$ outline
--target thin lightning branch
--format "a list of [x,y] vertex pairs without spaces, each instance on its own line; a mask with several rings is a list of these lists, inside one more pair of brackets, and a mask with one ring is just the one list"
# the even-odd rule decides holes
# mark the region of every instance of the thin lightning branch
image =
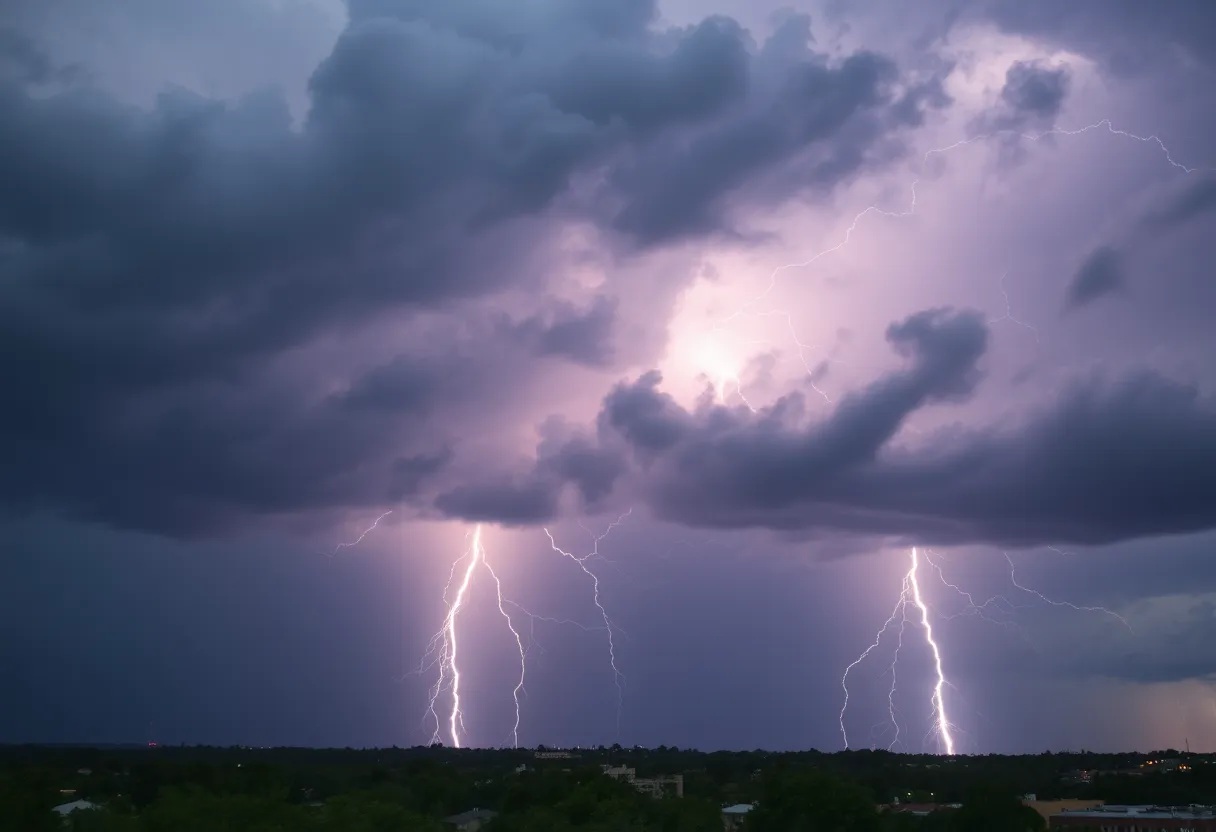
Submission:
[[[778,275],[783,271],[809,267],[828,255],[839,251],[849,244],[862,219],[872,214],[893,218],[903,218],[915,215],[917,211],[917,187],[921,180],[917,179],[911,183],[909,205],[904,211],[890,210],[871,205],[856,214],[840,241],[803,261],[781,265],[773,270],[763,291],[742,305],[734,312],[714,324],[711,330],[716,331],[738,318],[752,313],[752,308],[771,294],[776,287]],[[1161,139],[1155,135],[1143,136],[1115,128],[1108,118],[1080,128],[1070,130],[1056,128],[1038,133],[1025,133],[1013,130],[1000,130],[957,141],[947,146],[928,150],[922,156],[922,168],[934,155],[942,155],[965,146],[1003,136],[1016,137],[1035,142],[1051,136],[1075,136],[1102,129],[1112,134],[1157,146],[1171,166],[1188,174],[1214,168],[1192,168],[1177,162]],[[1006,303],[1006,315],[996,320],[1006,319],[1032,330],[1038,342],[1039,334],[1034,327],[1012,317],[1008,295],[1004,288],[1002,277],[1001,291]],[[788,313],[778,312],[763,313],[785,315],[795,342],[799,348],[799,357],[810,375],[811,371],[803,353],[805,346],[799,341]],[[812,382],[813,389],[830,402],[830,398]],[[719,380],[720,386],[729,380],[738,384],[738,379]]]
[[884,635],[898,616],[903,615],[908,599],[908,589],[907,576],[905,575],[899,597],[889,617],[879,630],[873,642],[851,663],[846,667],[841,679],[841,686],[844,693],[844,701],[839,716],[839,723],[843,741],[846,749],[850,748],[845,721],[845,714],[848,707],[850,696],[847,680],[851,671],[865,660],[873,651],[879,647]]
[[593,601],[600,614],[606,631],[610,665],[617,694],[616,729],[619,736],[623,707],[623,698],[625,678],[617,666],[614,632],[620,630],[610,619],[600,599],[599,578],[587,565],[588,561],[600,556],[599,545],[613,530],[624,522],[633,513],[632,508],[607,527],[603,533],[594,537],[592,551],[588,554],[580,557],[562,549],[558,546],[548,528],[544,529],[553,551],[574,561],[592,580]]
[[375,521],[352,541],[339,543],[328,556],[333,557],[337,555],[342,549],[356,546],[370,533],[377,528],[380,522],[394,512],[390,510],[377,517]]
[[888,746],[888,750],[893,750],[900,742],[901,727],[897,715],[897,710],[895,704],[895,697],[897,686],[897,667],[900,653],[903,646],[903,639],[907,622],[907,605],[903,604],[900,626],[897,635],[897,641],[889,671],[891,675],[891,685],[888,692],[888,711],[890,720],[895,729],[894,737]]
[[501,582],[498,576],[486,559],[483,551],[483,562],[495,582],[497,605],[500,613],[506,621],[508,627],[515,640],[519,652],[520,666],[520,672],[518,680],[513,690],[513,696],[515,715],[512,733],[513,748],[519,748],[519,729],[521,716],[520,693],[524,690],[526,671],[526,654],[521,637],[504,606]]
[[503,598],[503,602],[515,608],[521,613],[532,621],[539,621],[561,625],[568,625],[576,627],[586,632],[593,632],[605,630],[604,626],[592,625],[587,625],[580,622],[568,619],[550,617],[534,614],[515,601]]
[[1016,568],[1012,558],[1007,552],[1002,552],[1009,566],[1011,583],[1019,590],[1035,596],[1051,606],[1064,607],[1078,611],[1100,613],[1113,617],[1117,620],[1134,635],[1135,631],[1123,616],[1105,607],[1099,606],[1086,606],[1078,605],[1068,602],[1051,599],[1038,591],[1027,587],[1018,582],[1016,578]]
[[943,585],[952,590],[966,600],[967,604],[962,611],[951,615],[941,615],[940,617],[947,620],[963,616],[976,615],[995,624],[1017,626],[1015,622],[1004,619],[989,618],[989,609],[1000,613],[1013,614],[1018,610],[1031,608],[1027,605],[1016,605],[1003,595],[995,595],[980,604],[976,603],[973,595],[947,579],[941,565],[933,559],[932,550],[923,549],[922,553],[925,561],[933,567]]
[[1036,327],[1015,317],[1012,312],[1012,306],[1009,295],[1005,287],[1004,282],[1009,273],[1007,271],[1001,275],[999,282],[999,290],[1004,300],[1005,308],[1005,313],[999,317],[991,320],[987,323],[993,324],[1003,321],[1008,321],[1029,330],[1034,336],[1036,343],[1041,344],[1039,333]]

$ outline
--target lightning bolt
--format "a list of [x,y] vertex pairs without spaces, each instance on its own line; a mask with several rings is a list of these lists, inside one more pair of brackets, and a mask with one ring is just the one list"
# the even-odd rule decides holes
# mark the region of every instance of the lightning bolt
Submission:
[[894,700],[896,686],[895,673],[899,652],[903,645],[903,638],[909,604],[919,612],[921,626],[934,659],[935,679],[930,700],[933,718],[932,731],[938,735],[947,755],[954,755],[955,744],[951,725],[947,716],[944,689],[947,685],[940,648],[934,636],[929,616],[929,609],[923,598],[919,580],[920,557],[917,548],[912,548],[909,566],[901,581],[901,590],[892,613],[879,630],[874,640],[846,669],[840,682],[844,693],[844,703],[838,717],[845,748],[850,748],[845,720],[850,694],[847,681],[849,673],[879,647],[885,635],[897,618],[900,622],[895,656],[891,665],[892,682],[888,697],[889,712],[896,729],[896,736],[889,747],[893,747],[899,740],[900,728],[896,715]]
[[548,527],[544,530],[553,551],[575,562],[592,581],[593,602],[600,614],[606,635],[610,665],[617,694],[616,729],[619,737],[623,708],[623,698],[625,678],[617,664],[616,647],[614,633],[620,630],[610,619],[607,612],[600,599],[600,583],[597,574],[588,567],[588,561],[602,557],[599,552],[599,545],[611,532],[632,515],[632,508],[608,525],[602,534],[593,537],[592,552],[580,557],[559,547]]
[[929,618],[928,608],[922,599],[918,575],[919,560],[918,551],[915,547],[911,551],[911,564],[906,579],[911,588],[912,600],[920,612],[926,640],[933,654],[936,676],[931,702],[935,719],[934,727],[942,739],[947,755],[954,755],[954,742],[951,732],[951,727],[946,714],[943,689],[946,684],[940,648],[935,640]]
[[[956,745],[952,726],[947,717],[944,689],[950,685],[945,675],[941,648],[933,632],[930,618],[931,610],[921,591],[920,570],[922,563],[932,568],[942,585],[952,590],[967,602],[961,612],[950,615],[936,615],[945,621],[967,615],[977,615],[995,624],[1015,627],[1029,642],[1029,638],[1016,622],[1003,617],[997,618],[990,617],[991,611],[1010,616],[1021,610],[1034,608],[1033,604],[1016,604],[1003,595],[995,595],[978,604],[974,596],[948,579],[939,563],[934,558],[932,549],[915,549],[911,551],[909,568],[902,578],[900,592],[891,614],[879,629],[874,640],[845,670],[841,678],[844,700],[839,716],[840,729],[846,749],[850,747],[845,721],[850,695],[848,681],[849,673],[877,650],[898,619],[899,624],[894,652],[888,671],[892,681],[887,695],[889,723],[894,726],[894,738],[887,747],[891,751],[899,743],[902,731],[895,702],[896,688],[896,675],[910,605],[919,613],[919,621],[934,660],[935,681],[930,699],[932,718],[930,733],[938,736],[947,754],[953,754]],[[1051,598],[1017,580],[1015,563],[1007,552],[1001,552],[1009,567],[1010,583],[1019,591],[1033,596],[1045,604],[1082,612],[1103,614],[1116,620],[1131,633],[1135,632],[1125,617],[1107,607],[1080,605]]]
[[[443,726],[446,721],[448,738],[453,748],[462,748],[462,733],[466,733],[461,698],[461,673],[459,663],[458,616],[468,602],[469,591],[476,571],[480,566],[490,575],[495,587],[497,607],[518,647],[520,673],[512,692],[514,704],[513,747],[518,747],[521,716],[521,696],[525,691],[527,653],[520,633],[507,609],[506,605],[519,606],[504,597],[500,578],[490,563],[483,542],[483,528],[479,523],[472,532],[470,548],[453,563],[443,597],[448,609],[441,627],[428,644],[419,672],[438,666],[438,678],[430,690],[426,714],[435,722],[431,743],[442,743]],[[450,691],[451,707],[445,720],[439,716],[439,698],[445,690]],[[449,601],[458,568],[463,561],[467,562],[453,598]]]

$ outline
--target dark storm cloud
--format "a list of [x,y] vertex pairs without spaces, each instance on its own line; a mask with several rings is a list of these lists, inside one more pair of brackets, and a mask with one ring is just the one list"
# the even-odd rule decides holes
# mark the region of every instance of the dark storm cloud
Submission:
[[[945,100],[926,87],[898,94],[898,72],[884,57],[866,53],[830,60],[809,50],[804,22],[782,30],[780,48],[749,51],[747,33],[726,17],[656,34],[654,4],[645,0],[530,3],[521,8],[471,0],[443,4],[354,0],[349,25],[309,81],[310,110],[296,126],[281,95],[263,93],[228,102],[168,89],[149,110],[128,106],[60,71],[20,32],[0,38],[5,64],[21,69],[0,74],[0,119],[7,139],[0,160],[0,352],[21,358],[5,382],[13,406],[0,415],[1,493],[10,504],[58,507],[98,520],[143,528],[198,530],[215,517],[374,502],[412,489],[410,475],[384,483],[395,452],[387,414],[402,411],[443,424],[444,386],[410,375],[413,358],[362,379],[337,398],[317,398],[273,383],[278,358],[321,337],[423,308],[435,310],[510,288],[542,288],[541,249],[555,214],[591,218],[625,232],[623,244],[654,245],[728,221],[727,203],[771,198],[782,191],[742,185],[744,179],[794,166],[792,181],[824,191],[856,172],[898,130]],[[602,299],[586,310],[565,309],[528,319],[507,337],[535,353],[595,366],[610,360],[614,307]],[[589,495],[602,490],[603,465],[584,484]],[[445,459],[423,449],[404,454],[408,461]],[[459,360],[437,375],[451,379],[466,368]],[[366,468],[378,442],[384,465]]]
[[1121,254],[1111,247],[1103,246],[1091,253],[1082,264],[1067,287],[1066,309],[1075,309],[1085,306],[1102,297],[1121,290],[1125,284]]
[[577,492],[582,511],[596,511],[611,493],[619,478],[626,472],[628,464],[616,448],[602,448],[593,438],[557,419],[551,419],[541,427],[542,440],[537,449],[537,459],[528,471],[514,476],[499,476],[488,481],[475,478],[439,494],[433,504],[443,514],[474,521],[491,521],[507,525],[541,524],[561,514],[563,493],[569,485]]
[[1059,114],[1068,92],[1069,76],[1066,68],[1051,69],[1035,62],[1017,61],[1007,70],[1005,83],[1001,92],[1001,99],[1014,113],[1037,119],[1052,120]]
[[461,517],[474,522],[490,521],[503,525],[533,525],[551,519],[558,511],[559,490],[553,483],[535,479],[518,481],[506,479],[499,481],[458,486],[436,498],[435,505],[444,514]]
[[1199,220],[1216,211],[1216,179],[1207,176],[1194,181],[1190,181],[1179,191],[1157,205],[1146,210],[1123,237],[1120,250],[1109,244],[1097,248],[1084,261],[1068,285],[1065,306],[1067,311],[1085,306],[1098,299],[1123,290],[1128,285],[1125,264],[1127,252],[1139,250],[1164,235]]
[[1216,212],[1216,177],[1209,175],[1189,185],[1183,191],[1163,206],[1148,213],[1141,222],[1142,229],[1149,232],[1164,232],[1191,222],[1212,212]]
[[975,134],[996,133],[1003,134],[1004,151],[1007,157],[1012,153],[1016,155],[1021,132],[1029,130],[1045,130],[1053,127],[1067,97],[1070,84],[1070,75],[1067,67],[1052,68],[1039,61],[1016,61],[1007,70],[998,105],[972,122],[971,129]]
[[[894,64],[885,57],[868,51],[851,55],[835,65],[823,61],[808,49],[809,21],[804,15],[788,16],[765,43],[757,61],[757,74],[771,76],[775,94],[744,109],[739,118],[722,122],[694,137],[678,137],[657,147],[655,152],[617,170],[614,182],[622,195],[621,206],[612,219],[614,227],[646,243],[729,228],[729,206],[724,198],[737,194],[750,181],[764,194],[788,194],[807,187],[823,188],[853,175],[867,163],[879,164],[897,150],[880,141],[898,127],[920,124],[927,109],[945,107],[949,101],[937,76],[895,95],[891,86],[900,77]],[[776,182],[770,178],[774,167],[785,160],[795,161]]]
[[972,9],[989,16],[1004,29],[1079,50],[1097,58],[1114,70],[1122,72],[1141,71],[1167,57],[1172,49],[1180,48],[1197,61],[1216,67],[1216,6],[1205,0],[1179,0],[1165,4],[1145,3],[1135,0],[1075,0],[1065,3],[1028,3],[1017,0],[990,0]]
[[521,344],[538,356],[560,357],[586,366],[605,366],[613,357],[612,337],[617,313],[617,301],[605,296],[599,296],[585,309],[579,309],[570,304],[561,303],[547,314],[539,313],[517,323],[505,322],[500,326],[508,338]]
[[833,529],[909,536],[926,543],[993,542],[1019,546],[1055,542],[1102,543],[1150,535],[1198,531],[1216,526],[1216,510],[1208,496],[1216,487],[1216,409],[1194,389],[1149,372],[1073,384],[1053,406],[1033,414],[1015,429],[945,430],[915,449],[891,442],[908,415],[930,404],[966,398],[973,391],[989,333],[978,315],[937,310],[916,315],[888,329],[890,344],[910,361],[908,366],[843,399],[824,422],[801,426],[801,397],[792,394],[759,414],[707,404],[690,413],[661,391],[657,372],[618,387],[606,398],[600,417],[600,440],[605,450],[624,444],[638,489],[659,518],[687,525],[723,528],[761,527],[794,531]]
[[68,83],[83,78],[81,68],[73,66],[65,67],[56,66],[31,38],[13,28],[0,26],[0,81],[28,83],[38,85],[60,82]]
[[129,399],[97,395],[89,411],[66,407],[44,414],[30,413],[19,401],[0,421],[6,430],[23,438],[8,451],[0,495],[8,506],[61,510],[85,519],[166,533],[190,534],[233,529],[252,514],[274,514],[372,504],[407,498],[449,463],[452,455],[442,444],[411,443],[410,434],[421,432],[437,407],[455,400],[461,392],[452,382],[454,374],[473,375],[450,361],[440,364],[402,360],[369,372],[344,390],[317,399],[263,377],[250,379],[248,385],[210,383]]

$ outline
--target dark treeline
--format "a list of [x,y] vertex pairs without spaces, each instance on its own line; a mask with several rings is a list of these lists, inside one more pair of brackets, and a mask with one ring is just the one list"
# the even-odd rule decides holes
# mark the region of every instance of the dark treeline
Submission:
[[[949,758],[870,751],[834,753],[699,752],[676,749],[581,748],[572,759],[537,759],[532,750],[455,750],[437,747],[366,750],[261,749],[199,747],[114,749],[0,746],[0,830],[70,829],[101,832],[322,831],[365,832],[453,829],[442,819],[477,807],[498,812],[485,832],[642,832],[722,832],[722,806],[756,802],[741,832],[780,830],[971,832],[1020,832],[1044,828],[1042,818],[1019,800],[1027,792],[1043,800],[1062,798],[1099,799],[1114,803],[1184,804],[1207,801],[1216,791],[1216,762],[1170,750],[1146,756],[1067,753],[1032,756],[973,756]],[[601,764],[633,767],[639,778],[682,773],[685,797],[654,799],[602,774]],[[880,804],[963,804],[922,817],[881,810]],[[1148,759],[1183,758],[1184,770],[1134,775]],[[82,799],[100,807],[61,819],[51,807]],[[1078,770],[1097,772],[1088,783],[1070,782],[1069,774]]]

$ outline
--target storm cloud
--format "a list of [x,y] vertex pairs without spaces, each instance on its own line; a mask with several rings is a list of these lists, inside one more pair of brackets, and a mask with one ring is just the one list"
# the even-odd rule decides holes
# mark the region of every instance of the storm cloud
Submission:
[[[324,379],[281,385],[271,378],[286,357],[320,340],[418,315],[468,315],[467,304],[510,292],[543,293],[551,274],[546,264],[566,224],[588,223],[627,255],[691,235],[732,234],[738,207],[803,191],[829,193],[869,161],[895,158],[887,140],[944,101],[902,86],[894,63],[870,51],[830,59],[812,50],[805,18],[796,17],[757,50],[739,24],[723,16],[660,31],[653,2],[540,3],[510,12],[471,0],[440,5],[400,2],[351,2],[348,26],[308,81],[309,108],[298,125],[282,96],[268,90],[225,101],[168,88],[146,109],[124,102],[54,62],[26,35],[7,31],[0,44],[9,71],[0,76],[0,114],[8,139],[0,167],[1,351],[22,358],[7,380],[15,406],[0,416],[0,447],[8,460],[0,487],[10,505],[56,508],[120,526],[197,533],[217,510],[191,510],[201,483],[242,483],[225,498],[224,516],[379,504],[402,489],[384,484],[402,429],[367,427],[376,409],[436,415],[464,366],[459,359],[421,380],[397,379],[395,392],[378,370],[355,382],[342,407],[327,401]],[[590,303],[560,304],[444,345],[455,352],[522,352],[598,368],[610,362],[616,303],[609,287]],[[446,441],[414,426],[417,443]],[[442,356],[407,356],[434,369]],[[123,474],[102,488],[107,471]]]
[[943,430],[915,444],[894,440],[909,416],[923,407],[965,400],[975,390],[989,335],[980,315],[931,309],[888,327],[888,342],[909,364],[842,399],[824,421],[806,422],[802,397],[793,393],[758,413],[711,403],[689,412],[661,390],[657,372],[616,387],[604,400],[598,431],[605,449],[618,439],[635,469],[632,484],[659,518],[690,526],[889,534],[929,543],[990,542],[1021,547],[1057,542],[1099,544],[1152,535],[1193,532],[1216,527],[1216,512],[1207,496],[1216,486],[1216,406],[1196,389],[1149,371],[1073,381],[1052,405],[1011,426]]
[[1068,285],[1066,304],[1067,308],[1074,309],[1087,305],[1102,297],[1120,291],[1125,285],[1121,255],[1113,248],[1105,246],[1096,250],[1086,258]]

